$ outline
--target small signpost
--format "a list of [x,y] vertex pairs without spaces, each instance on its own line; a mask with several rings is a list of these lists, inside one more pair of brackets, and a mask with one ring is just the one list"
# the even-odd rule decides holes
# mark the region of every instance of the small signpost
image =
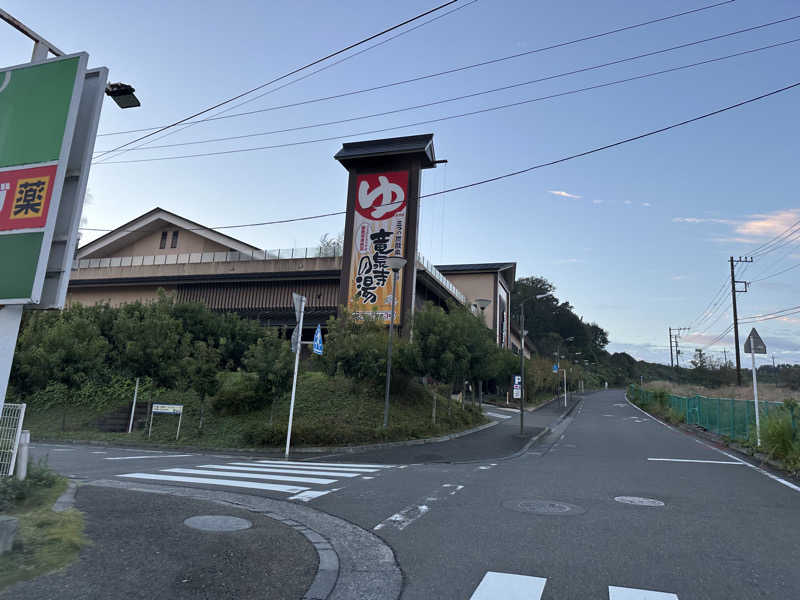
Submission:
[[558,373],[559,368],[557,364],[554,364],[552,368],[553,373]]
[[752,371],[754,395],[755,414],[756,422],[757,445],[760,447],[760,422],[758,400],[757,377],[757,373],[755,361],[755,354],[767,354],[766,345],[756,330],[753,327],[744,344],[744,351],[751,354]]
[[323,343],[322,336],[321,327],[318,323],[315,333],[313,341],[313,353],[321,356],[323,353]]
[[289,455],[296,390],[297,377],[299,365],[300,350],[302,346],[302,330],[304,310],[306,303],[306,298],[293,292],[293,302],[295,309],[298,324],[295,328],[292,335],[292,350],[295,354],[295,363],[291,395],[289,420],[288,424],[285,454],[285,458],[288,459]]
[[513,392],[513,399],[521,399],[521,375],[514,375]]
[[178,440],[179,436],[182,419],[183,405],[175,404],[164,404],[154,403],[151,408],[150,422],[148,430],[148,439],[150,439],[151,434],[154,414],[178,415],[179,417],[176,435],[176,440]]

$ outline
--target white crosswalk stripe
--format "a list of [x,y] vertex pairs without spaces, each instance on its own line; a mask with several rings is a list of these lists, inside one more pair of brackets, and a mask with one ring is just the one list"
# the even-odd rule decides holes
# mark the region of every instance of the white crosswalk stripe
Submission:
[[[487,571],[483,578],[471,596],[469,600],[540,600],[547,582],[546,578],[508,573]],[[640,589],[608,586],[609,600],[679,600],[677,594]]]
[[503,420],[512,418],[512,415],[500,414],[486,411],[485,414],[496,419],[503,419]]
[[[145,473],[139,472],[117,475],[127,479],[137,479],[209,486],[223,486],[294,494],[288,499],[306,502],[342,488],[315,489],[311,486],[331,486],[344,480],[361,477],[372,480],[375,474],[394,465],[331,463],[267,460],[245,462],[234,462],[222,464],[204,464],[160,469],[158,473]],[[363,477],[370,472],[373,477]]]

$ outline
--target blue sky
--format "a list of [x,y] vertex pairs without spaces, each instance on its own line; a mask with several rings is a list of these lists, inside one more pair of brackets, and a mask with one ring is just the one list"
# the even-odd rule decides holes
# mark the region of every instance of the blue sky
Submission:
[[[608,329],[613,349],[649,360],[668,361],[667,327],[695,323],[728,275],[727,257],[743,255],[800,219],[797,158],[800,148],[799,91],[792,91],[659,136],[520,176],[423,201],[420,250],[435,263],[517,261],[518,276],[539,275],[548,278],[584,318]],[[344,209],[347,172],[332,158],[342,141],[433,132],[438,156],[450,162],[423,175],[424,194],[561,157],[691,117],[796,82],[800,43],[647,79],[489,113],[367,136],[352,133],[411,123],[570,90],[738,52],[800,37],[798,20],[637,61],[448,104],[343,124],[227,142],[128,152],[118,160],[224,150],[337,136],[342,139],[224,156],[93,166],[84,221],[88,227],[112,228],[158,205],[210,226],[289,218]],[[33,2],[9,0],[4,8],[66,51],[89,51],[91,65],[108,65],[112,80],[133,83],[144,106],[124,112],[107,100],[102,116],[101,133],[170,123],[434,6],[432,1],[359,1],[231,2],[223,9],[213,2]],[[706,1],[590,1],[465,0],[460,10],[246,105],[251,110],[377,85],[520,52],[703,6]],[[799,14],[800,5],[789,0],[740,0],[721,7],[591,41],[407,85],[341,99],[198,125],[154,143],[163,144],[253,133],[369,114],[520,82],[672,46]],[[268,248],[314,245],[323,233],[337,234],[343,227],[343,217],[331,217],[302,223],[233,230],[243,240]],[[798,305],[799,269],[752,285],[750,293],[738,295],[740,316],[760,314]],[[800,320],[797,315],[757,325],[778,362],[800,362]],[[756,279],[800,262],[800,240],[759,258],[742,272],[741,279]],[[728,294],[704,325],[681,339],[685,357],[728,327]],[[0,55],[6,65],[28,60],[30,42],[5,25],[0,36]],[[96,149],[108,149],[135,136],[100,136]],[[732,349],[731,335],[711,349]]]

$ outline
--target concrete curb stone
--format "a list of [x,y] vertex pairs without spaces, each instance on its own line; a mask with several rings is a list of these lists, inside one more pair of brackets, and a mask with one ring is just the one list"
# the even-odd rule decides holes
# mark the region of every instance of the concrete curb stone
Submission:
[[293,528],[306,537],[318,553],[319,562],[317,574],[302,600],[344,600],[355,598],[382,600],[394,600],[400,597],[403,583],[402,573],[391,548],[375,535],[348,521],[308,507],[272,498],[192,488],[154,485],[108,480],[96,480],[85,485],[97,486],[184,497],[242,508],[267,516]]

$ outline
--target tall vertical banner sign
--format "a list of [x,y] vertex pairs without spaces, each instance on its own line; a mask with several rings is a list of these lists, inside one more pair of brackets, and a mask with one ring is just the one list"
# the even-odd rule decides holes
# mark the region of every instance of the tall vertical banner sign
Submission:
[[60,199],[86,71],[87,54],[80,54],[35,64],[27,64],[0,70],[0,304],[23,304],[38,303],[41,295]]
[[[391,317],[392,293],[392,273],[386,264],[386,258],[393,255],[404,256],[406,239],[409,178],[409,171],[394,171],[374,174],[358,174],[356,181],[356,197],[353,227],[348,308],[355,317],[375,317],[388,324]],[[399,325],[402,312],[402,278],[398,278],[395,291],[396,301],[395,324]]]

